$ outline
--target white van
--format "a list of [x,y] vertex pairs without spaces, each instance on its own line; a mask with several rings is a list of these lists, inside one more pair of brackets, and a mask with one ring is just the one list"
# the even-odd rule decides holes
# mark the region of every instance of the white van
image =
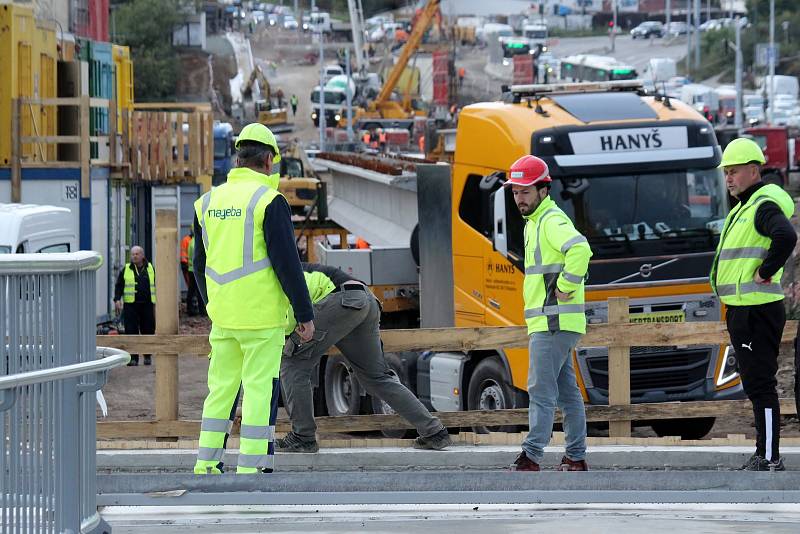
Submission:
[[73,218],[70,210],[66,208],[53,206],[26,204],[0,204],[0,254],[23,253],[40,253],[73,252],[78,250],[78,240],[73,230]]

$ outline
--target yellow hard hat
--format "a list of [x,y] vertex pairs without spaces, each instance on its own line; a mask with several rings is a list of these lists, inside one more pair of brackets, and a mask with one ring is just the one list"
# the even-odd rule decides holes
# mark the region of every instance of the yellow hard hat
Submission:
[[739,165],[755,162],[763,164],[767,161],[759,145],[751,139],[747,138],[737,138],[730,142],[726,147],[723,153],[721,162],[719,166],[721,168],[730,166]]
[[242,129],[235,143],[235,148],[239,150],[241,141],[253,141],[264,144],[271,147],[276,155],[273,159],[273,163],[277,163],[281,161],[280,153],[276,138],[272,131],[264,125],[260,123],[250,123]]

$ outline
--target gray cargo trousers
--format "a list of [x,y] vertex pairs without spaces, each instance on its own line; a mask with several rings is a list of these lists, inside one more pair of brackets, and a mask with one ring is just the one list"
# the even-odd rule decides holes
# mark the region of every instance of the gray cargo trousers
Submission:
[[420,436],[427,437],[435,434],[444,428],[439,419],[433,416],[417,398],[391,373],[384,357],[379,331],[380,303],[366,287],[362,289],[350,289],[332,293],[314,305],[315,335],[309,343],[297,344],[298,336],[294,333],[286,342],[283,353],[280,372],[281,387],[286,408],[291,420],[293,432],[303,439],[316,440],[316,426],[313,413],[312,372],[321,358],[331,346],[335,345],[352,368],[358,380],[368,393],[385,401],[416,428]]

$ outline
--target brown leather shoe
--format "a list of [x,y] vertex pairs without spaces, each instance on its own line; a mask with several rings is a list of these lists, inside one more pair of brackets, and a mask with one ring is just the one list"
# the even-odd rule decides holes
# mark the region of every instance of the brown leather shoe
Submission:
[[512,470],[517,471],[541,471],[539,464],[531,460],[527,455],[525,451],[522,451],[515,460],[512,465]]
[[560,471],[587,471],[589,470],[587,462],[584,460],[577,460],[579,461],[572,460],[565,456],[564,456],[558,469]]

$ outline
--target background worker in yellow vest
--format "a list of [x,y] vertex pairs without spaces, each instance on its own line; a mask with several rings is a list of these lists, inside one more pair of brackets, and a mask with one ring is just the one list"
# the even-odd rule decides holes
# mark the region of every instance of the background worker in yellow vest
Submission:
[[289,305],[293,306],[298,336],[307,342],[314,334],[313,310],[296,249],[289,205],[278,191],[278,175],[272,173],[274,161],[279,161],[277,141],[271,131],[263,125],[254,122],[243,128],[236,142],[237,167],[229,172],[226,183],[203,195],[195,204],[195,235],[202,237],[196,241],[193,259],[195,278],[213,324],[209,338],[211,350],[208,378],[209,393],[204,403],[198,455],[194,470],[196,474],[220,473],[226,436],[230,429],[229,417],[234,408],[241,383],[243,389],[242,418],[237,473],[271,472],[274,467],[274,430],[279,394],[279,368]]
[[760,167],[766,160],[759,146],[753,140],[742,138],[731,142],[725,149],[720,166],[724,169],[726,186],[730,194],[738,200],[726,218],[712,266],[710,279],[713,290],[727,307],[726,321],[744,390],[753,405],[756,430],[756,451],[741,469],[754,471],[785,470],[779,451],[780,416],[776,374],[780,341],[785,323],[784,296],[780,283],[783,267],[793,251],[798,238],[788,218],[794,214],[794,203],[791,197],[777,185],[766,185],[761,180]]
[[[147,261],[143,248],[139,246],[133,246],[130,250],[130,262],[120,271],[115,286],[114,302],[116,311],[122,315],[126,335],[153,335],[155,331],[155,304],[156,300],[155,279],[155,273],[151,264]],[[138,366],[139,354],[133,354],[128,366]],[[144,365],[151,365],[151,354],[144,354]]]
[[556,405],[562,410],[567,451],[558,469],[564,471],[586,471],[586,420],[583,399],[577,384],[572,353],[586,327],[584,308],[584,282],[592,252],[586,238],[577,231],[569,218],[549,196],[551,180],[548,167],[543,160],[531,155],[518,159],[511,167],[506,186],[510,186],[517,206],[525,221],[525,243],[524,316],[528,327],[530,360],[528,380],[529,406],[529,433],[522,445],[522,451],[513,464],[516,471],[539,471],[545,448],[551,437]]
[[286,408],[292,423],[292,430],[285,438],[277,440],[278,450],[286,452],[318,452],[313,408],[312,373],[327,350],[334,345],[340,349],[344,358],[352,368],[359,382],[369,394],[384,401],[397,413],[413,424],[419,434],[414,443],[414,448],[441,450],[452,444],[448,432],[439,419],[432,415],[410,390],[406,388],[390,370],[385,358],[380,337],[380,322],[381,308],[377,299],[365,284],[334,267],[305,262],[306,280],[314,306],[316,331],[313,341],[303,343],[294,332],[286,343],[281,364],[281,380]]

